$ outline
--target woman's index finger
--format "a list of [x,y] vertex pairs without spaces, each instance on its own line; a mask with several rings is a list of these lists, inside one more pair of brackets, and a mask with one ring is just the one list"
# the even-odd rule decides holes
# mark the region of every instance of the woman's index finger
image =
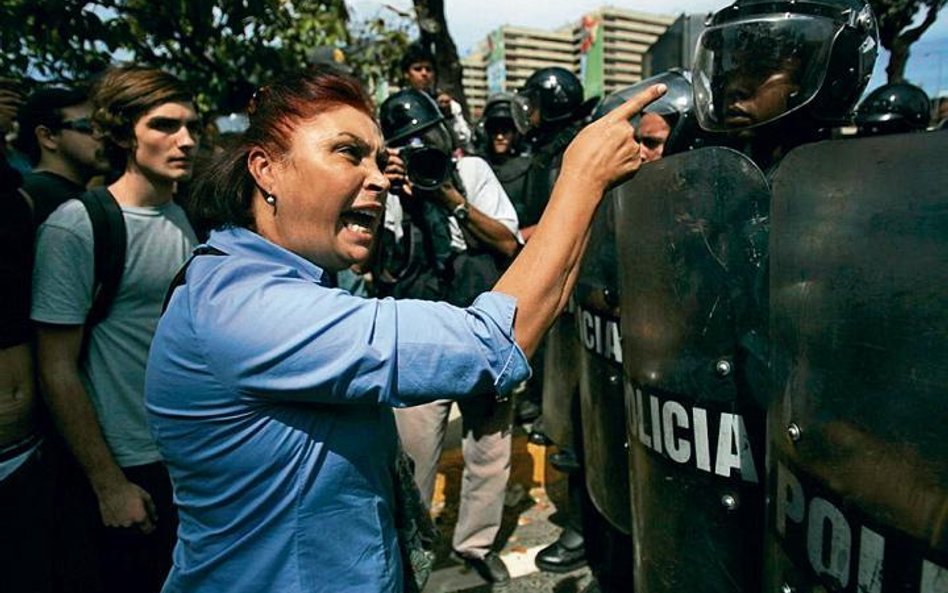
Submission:
[[661,83],[653,85],[629,99],[611,111],[608,115],[616,119],[628,120],[642,111],[645,107],[665,94],[667,90],[667,86]]

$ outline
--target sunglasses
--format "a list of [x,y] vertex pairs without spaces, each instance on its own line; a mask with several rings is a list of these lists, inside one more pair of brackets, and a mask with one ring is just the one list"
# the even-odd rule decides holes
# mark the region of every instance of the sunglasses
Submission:
[[96,133],[90,118],[81,118],[80,119],[63,121],[59,127],[63,130],[70,130],[89,135]]

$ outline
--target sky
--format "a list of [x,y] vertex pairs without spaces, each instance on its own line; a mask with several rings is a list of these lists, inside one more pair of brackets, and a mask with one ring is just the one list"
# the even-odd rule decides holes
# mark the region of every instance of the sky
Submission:
[[[550,29],[573,23],[585,13],[607,4],[615,7],[644,12],[674,15],[684,13],[708,13],[729,4],[730,0],[523,0],[445,0],[448,28],[462,56],[466,55],[493,30],[505,24]],[[923,87],[931,96],[948,95],[948,10],[943,10],[939,19],[913,47],[907,71],[908,80]],[[347,0],[353,19],[361,19],[392,14],[386,5],[405,12],[411,12],[412,0]],[[889,56],[881,54],[868,89],[874,88],[885,83],[884,69]]]

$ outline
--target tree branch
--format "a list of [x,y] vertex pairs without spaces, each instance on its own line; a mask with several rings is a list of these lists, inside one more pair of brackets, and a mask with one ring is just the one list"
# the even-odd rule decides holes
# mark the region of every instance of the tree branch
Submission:
[[909,44],[916,42],[937,19],[937,14],[941,7],[942,3],[940,0],[936,0],[931,3],[924,19],[923,22],[913,29],[908,29],[898,36],[900,40]]

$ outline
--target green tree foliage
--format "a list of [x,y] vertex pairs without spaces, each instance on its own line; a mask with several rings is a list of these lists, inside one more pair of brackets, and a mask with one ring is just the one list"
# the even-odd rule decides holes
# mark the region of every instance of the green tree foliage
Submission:
[[[870,4],[878,19],[881,45],[892,53],[886,69],[888,82],[900,82],[904,80],[905,69],[910,53],[910,48],[937,19],[938,13],[948,0],[870,0]],[[924,12],[924,18],[918,25],[912,26],[917,16]]]
[[0,67],[6,76],[59,80],[87,78],[114,61],[127,61],[171,70],[194,87],[204,108],[225,103],[235,90],[305,67],[320,48],[350,48],[370,54],[348,56],[369,84],[381,82],[387,75],[372,47],[381,43],[393,51],[405,46],[405,30],[371,23],[360,27],[355,36],[349,31],[349,14],[342,0],[0,0]]

